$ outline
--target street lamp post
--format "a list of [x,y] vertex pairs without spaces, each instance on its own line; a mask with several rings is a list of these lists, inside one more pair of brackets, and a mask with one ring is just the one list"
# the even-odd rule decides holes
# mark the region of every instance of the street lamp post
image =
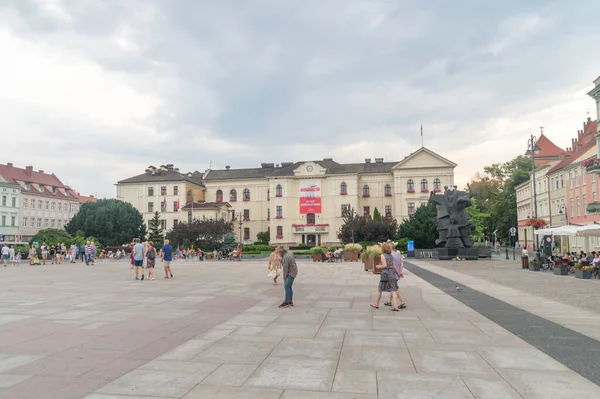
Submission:
[[[563,209],[564,211],[564,213],[567,227],[569,225],[569,221],[568,217],[567,208],[565,204],[561,204],[559,212],[559,214],[563,214]],[[569,244],[566,251],[569,252],[570,248]],[[561,245],[562,247],[562,237],[561,239]],[[567,242],[569,243],[569,241],[567,238]],[[562,252],[562,248],[561,247],[561,252]]]
[[[535,153],[541,149],[537,145],[537,138],[532,134],[528,140],[528,148],[526,154],[531,155],[532,163],[532,174],[533,192],[534,208],[533,213],[533,217],[537,219],[538,215],[537,210],[537,195],[536,186],[537,184],[535,174],[536,169],[535,164]],[[536,260],[540,261],[539,236],[533,232],[536,237]]]
[[243,217],[242,212],[241,212],[238,214],[239,218],[239,222],[238,220],[239,228],[239,234],[240,246],[242,245],[243,239],[242,235]]

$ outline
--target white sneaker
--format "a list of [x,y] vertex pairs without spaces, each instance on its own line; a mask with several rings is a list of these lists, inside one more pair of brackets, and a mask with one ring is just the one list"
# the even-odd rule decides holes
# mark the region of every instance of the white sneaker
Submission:
[[151,280],[155,280],[153,276],[151,279]]

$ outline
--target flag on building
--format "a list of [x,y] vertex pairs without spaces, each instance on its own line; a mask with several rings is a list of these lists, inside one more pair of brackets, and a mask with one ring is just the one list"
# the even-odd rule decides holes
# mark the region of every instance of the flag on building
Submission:
[[162,210],[164,213],[167,209],[167,200],[165,195],[164,200],[161,205]]
[[177,203],[177,211],[181,210],[180,209],[180,201],[178,198]]

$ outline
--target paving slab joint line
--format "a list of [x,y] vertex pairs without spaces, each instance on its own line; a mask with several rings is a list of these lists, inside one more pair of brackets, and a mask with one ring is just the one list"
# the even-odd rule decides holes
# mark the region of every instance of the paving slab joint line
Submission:
[[336,370],[334,374],[332,383],[331,387],[329,391],[332,392],[336,377],[339,370],[339,365],[341,357],[342,352],[343,350],[346,337],[347,333],[347,329],[344,329],[344,335],[338,356],[338,359],[336,365]]

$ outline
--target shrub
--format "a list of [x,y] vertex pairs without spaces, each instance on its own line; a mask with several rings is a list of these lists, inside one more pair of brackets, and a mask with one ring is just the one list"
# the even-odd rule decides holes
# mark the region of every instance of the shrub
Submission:
[[377,245],[370,245],[372,246],[368,246],[361,256],[362,259],[373,259],[378,256],[382,255],[382,251],[381,246]]
[[403,238],[398,239],[396,249],[399,251],[407,251],[407,247],[409,239],[405,237]]
[[355,252],[359,252],[364,248],[360,245],[362,244],[354,243],[349,243],[344,246],[344,250],[347,251]]
[[252,245],[244,245],[243,248],[243,252],[254,252],[269,251],[273,251],[275,247],[268,245],[261,245],[254,244]]
[[322,247],[313,247],[315,248],[311,248],[310,253],[313,254],[323,254],[324,252]]
[[295,255],[311,255],[311,251],[297,251],[293,252],[294,254]]
[[485,243],[481,242],[475,242],[472,247],[475,248],[486,248]]

